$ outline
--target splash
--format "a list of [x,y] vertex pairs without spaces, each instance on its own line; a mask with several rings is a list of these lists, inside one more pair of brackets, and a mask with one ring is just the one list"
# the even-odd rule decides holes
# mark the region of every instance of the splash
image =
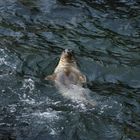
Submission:
[[85,106],[84,104],[89,104],[93,106],[95,106],[95,101],[92,100],[89,94],[90,92],[90,90],[86,88],[84,88],[78,85],[72,85],[72,84],[68,87],[66,87],[62,85],[58,87],[59,91],[63,96],[64,97],[68,99],[72,100],[72,102],[78,103],[80,104],[83,109]]
[[25,89],[29,89],[29,92],[32,93],[32,92],[35,88],[34,82],[30,77],[29,79],[25,79],[23,85],[24,90]]
[[34,93],[35,89],[35,83],[33,79],[29,78],[28,79],[24,79],[23,84],[20,90],[23,91],[23,94],[19,95],[20,100],[29,104],[33,104],[32,105],[36,103],[35,100],[36,99],[31,98],[31,95]]
[[[17,63],[18,65],[17,59],[19,59],[15,56],[13,57],[13,55],[12,57],[10,53],[7,49],[3,50],[5,49],[0,49],[0,66],[4,65],[9,67],[14,70],[17,68]],[[10,58],[11,56],[12,58]]]

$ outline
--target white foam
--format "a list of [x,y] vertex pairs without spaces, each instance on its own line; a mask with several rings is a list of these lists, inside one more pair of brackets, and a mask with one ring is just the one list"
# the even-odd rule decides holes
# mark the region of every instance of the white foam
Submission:
[[4,49],[0,49],[0,65],[5,65],[10,67],[15,70],[17,66],[17,59],[12,58],[14,59],[10,59],[10,57],[12,57],[7,54],[9,52],[5,49],[4,51]]
[[70,85],[69,88],[68,88],[64,86],[59,86],[59,90],[61,94],[65,97],[69,99],[72,99],[74,101],[81,101],[85,100],[85,95],[88,94],[88,90],[85,89],[80,86],[74,85]]
[[90,93],[89,89],[81,87],[82,86],[76,85],[70,85],[68,88],[62,85],[59,85],[58,90],[59,88],[59,91],[64,97],[73,101],[74,102],[78,103],[80,107],[84,109],[85,108],[85,104],[83,103],[88,103],[94,106],[95,106],[95,101],[94,103],[89,94],[89,91]]
[[23,88],[25,89],[29,89],[29,92],[31,92],[35,89],[35,85],[33,80],[30,78],[29,79],[25,79],[23,83]]
[[[21,99],[21,101],[26,103],[32,105],[36,104],[35,100],[34,99],[29,99],[27,98],[27,99]],[[24,94],[25,95],[25,94]],[[26,98],[26,97],[25,98]]]
[[11,113],[16,112],[16,109],[17,105],[15,104],[11,104],[13,105],[9,105],[9,108]]
[[5,58],[0,58],[0,65],[5,64]]
[[48,122],[53,122],[55,120],[59,120],[60,119],[59,114],[60,113],[62,112],[60,111],[55,111],[49,110],[45,112],[42,112],[38,111],[31,114],[32,116],[37,117],[42,120],[46,120],[46,118]]
[[50,134],[53,135],[57,135],[57,132],[53,129],[52,128]]

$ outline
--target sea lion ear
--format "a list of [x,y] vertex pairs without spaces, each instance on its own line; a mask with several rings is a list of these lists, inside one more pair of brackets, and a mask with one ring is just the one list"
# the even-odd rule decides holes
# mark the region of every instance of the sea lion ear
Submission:
[[87,79],[86,81],[86,76],[82,74],[81,74],[79,78],[82,83],[86,83]]
[[50,80],[54,81],[56,76],[56,74],[51,74],[53,75],[47,75],[49,76],[45,77],[45,80]]

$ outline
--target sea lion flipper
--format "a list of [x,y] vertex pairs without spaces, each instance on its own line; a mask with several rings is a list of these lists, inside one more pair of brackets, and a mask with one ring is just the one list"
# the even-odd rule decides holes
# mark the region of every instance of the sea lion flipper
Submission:
[[80,74],[79,78],[81,82],[82,83],[86,83],[87,79],[86,81],[86,76],[82,74]]
[[47,75],[49,76],[45,77],[45,80],[50,80],[54,81],[56,76],[56,74],[51,74],[53,75]]

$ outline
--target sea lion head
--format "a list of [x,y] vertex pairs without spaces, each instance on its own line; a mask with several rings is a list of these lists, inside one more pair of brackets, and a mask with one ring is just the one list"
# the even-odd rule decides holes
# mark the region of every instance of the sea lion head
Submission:
[[60,62],[63,63],[75,63],[75,59],[73,50],[69,49],[65,49],[62,53],[60,58]]

